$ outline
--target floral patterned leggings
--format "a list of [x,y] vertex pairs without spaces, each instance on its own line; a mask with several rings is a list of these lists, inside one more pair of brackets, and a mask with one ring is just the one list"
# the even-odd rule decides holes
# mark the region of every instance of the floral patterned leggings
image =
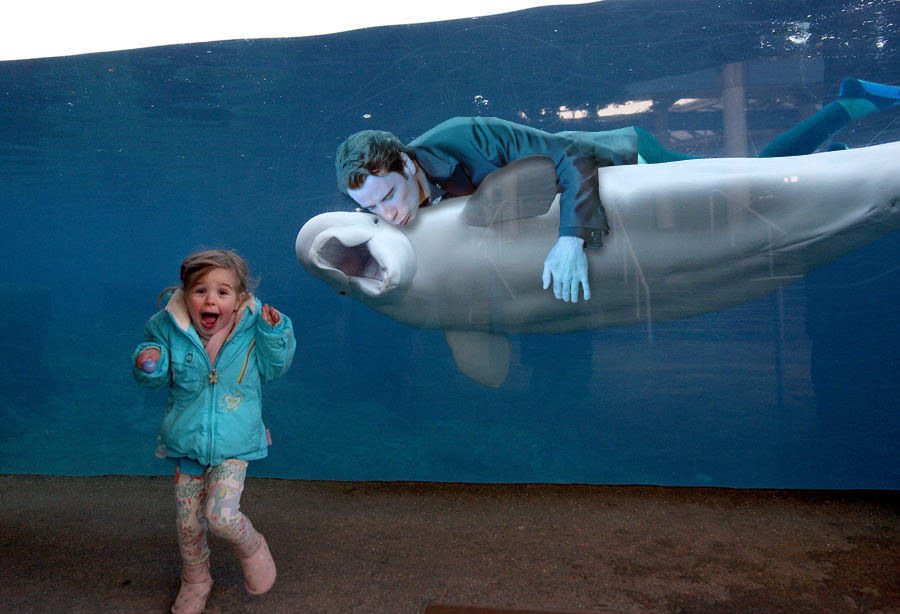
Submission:
[[221,464],[210,468],[201,476],[193,476],[176,471],[175,490],[179,549],[184,563],[190,565],[200,564],[210,556],[207,540],[207,529],[215,535],[235,545],[244,544],[252,532],[252,526],[248,518],[239,511],[240,500],[244,485],[248,462],[229,458]]

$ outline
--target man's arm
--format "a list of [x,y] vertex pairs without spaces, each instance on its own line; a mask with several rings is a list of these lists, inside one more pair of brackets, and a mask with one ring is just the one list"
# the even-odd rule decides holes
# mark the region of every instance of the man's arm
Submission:
[[612,153],[601,158],[602,149],[597,151],[584,141],[549,133],[495,118],[479,118],[473,122],[474,142],[482,145],[498,166],[526,156],[541,155],[549,157],[555,165],[560,194],[560,216],[559,239],[545,259],[542,274],[543,289],[549,289],[551,282],[556,299],[574,303],[578,301],[579,284],[583,290],[584,300],[590,300],[590,290],[588,278],[588,263],[584,248],[599,248],[602,244],[602,238],[609,230],[604,209],[600,200],[596,172],[598,166],[613,164],[615,159]]
[[[534,128],[495,118],[454,118],[437,126],[410,145],[432,151],[443,161],[462,168],[476,187],[488,173],[520,158],[537,155],[547,156],[553,161],[561,194],[559,240],[545,260],[543,273],[544,287],[548,288],[552,278],[556,298],[577,301],[579,283],[584,288],[586,301],[590,297],[587,275],[587,259],[582,247],[599,248],[608,229],[605,211],[600,201],[596,175],[597,167],[623,162],[621,153],[582,138],[548,133]],[[623,141],[620,135],[616,141],[620,146]]]

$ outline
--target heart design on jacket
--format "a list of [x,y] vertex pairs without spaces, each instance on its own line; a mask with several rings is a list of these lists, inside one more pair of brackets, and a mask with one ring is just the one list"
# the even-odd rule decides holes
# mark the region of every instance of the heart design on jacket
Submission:
[[244,395],[241,391],[234,394],[227,394],[222,397],[222,404],[226,413],[236,412],[244,399]]

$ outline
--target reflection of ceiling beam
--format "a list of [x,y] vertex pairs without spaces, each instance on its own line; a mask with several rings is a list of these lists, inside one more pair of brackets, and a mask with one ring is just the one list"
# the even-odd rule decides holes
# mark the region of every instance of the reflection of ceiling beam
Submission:
[[[799,58],[762,59],[746,62],[747,71],[746,84],[748,88],[772,86],[795,88],[799,86],[819,90],[824,80],[825,67],[823,58]],[[697,98],[718,98],[721,87],[718,70],[712,69],[705,69],[700,71],[639,82],[627,85],[624,89],[625,95],[630,98],[666,98],[674,96]]]
[[668,110],[671,112],[679,113],[690,112],[713,108],[719,110],[721,102],[719,98],[681,98],[671,105]]
[[[673,113],[669,118],[669,130],[711,130],[720,131],[722,127],[722,114],[714,112],[700,112]],[[746,113],[748,125],[751,130],[763,126],[792,126],[802,119],[800,110],[795,109],[751,110]]]
[[692,131],[684,130],[671,130],[669,133],[670,138],[676,141],[688,141],[712,137],[716,135],[715,131],[709,130],[696,130]]
[[[639,82],[625,86],[623,99],[607,103],[603,106],[570,109],[563,106],[556,112],[543,109],[540,114],[555,113],[560,120],[579,121],[621,122],[647,113],[668,112],[682,115],[702,112],[709,122],[708,114],[721,112],[722,80],[718,69],[705,69],[689,73]],[[813,102],[821,96],[824,79],[824,59],[787,58],[783,59],[761,59],[745,63],[747,99],[745,103],[748,111],[780,109],[794,110],[802,102]],[[527,115],[522,111],[521,115],[524,119]]]

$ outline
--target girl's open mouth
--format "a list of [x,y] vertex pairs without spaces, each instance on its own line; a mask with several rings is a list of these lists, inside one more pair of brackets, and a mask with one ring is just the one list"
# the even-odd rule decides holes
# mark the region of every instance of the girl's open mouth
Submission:
[[207,329],[211,329],[215,326],[219,316],[218,314],[205,312],[200,314],[200,318],[202,326]]

